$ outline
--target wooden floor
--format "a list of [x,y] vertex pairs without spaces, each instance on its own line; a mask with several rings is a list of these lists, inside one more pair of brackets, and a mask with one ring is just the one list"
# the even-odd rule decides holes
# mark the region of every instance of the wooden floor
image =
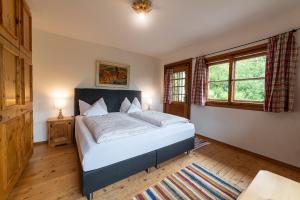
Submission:
[[[196,162],[216,173],[221,177],[234,183],[245,189],[259,170],[262,169],[268,170],[300,182],[300,172],[280,166],[270,162],[220,144],[212,143],[208,145],[192,152],[189,155],[183,154],[161,165],[160,169],[152,169],[150,173],[141,172],[128,178],[98,191],[94,195],[94,199],[103,200],[105,199],[116,200],[130,199],[135,194],[145,189],[149,186],[159,181],[168,175],[177,171],[193,162]],[[35,146],[33,155],[28,166],[25,171],[15,189],[11,194],[9,199],[27,199],[34,200],[57,199],[69,199],[73,200],[78,199],[85,199],[81,196],[80,189],[80,185],[79,164],[77,156],[77,150],[75,146],[64,146],[56,148],[50,148],[45,144],[41,144]]]

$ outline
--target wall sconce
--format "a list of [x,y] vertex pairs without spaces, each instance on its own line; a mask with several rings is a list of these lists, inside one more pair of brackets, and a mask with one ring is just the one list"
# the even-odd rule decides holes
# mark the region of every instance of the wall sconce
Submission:
[[65,108],[66,104],[66,99],[62,98],[57,98],[55,99],[54,100],[54,104],[55,108],[59,110],[59,113],[57,119],[63,119],[64,117],[62,113],[62,109]]

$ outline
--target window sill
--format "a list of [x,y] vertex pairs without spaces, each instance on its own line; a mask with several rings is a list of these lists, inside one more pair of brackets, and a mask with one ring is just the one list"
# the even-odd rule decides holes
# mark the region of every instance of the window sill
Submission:
[[232,103],[227,102],[217,101],[207,101],[206,104],[206,106],[219,107],[229,108],[238,109],[250,110],[259,111],[263,111],[263,105],[262,103],[258,103],[242,102],[230,102]]

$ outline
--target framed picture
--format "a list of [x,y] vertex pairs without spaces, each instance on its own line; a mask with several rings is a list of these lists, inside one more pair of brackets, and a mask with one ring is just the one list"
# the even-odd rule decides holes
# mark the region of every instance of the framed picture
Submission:
[[103,87],[124,88],[128,88],[129,86],[130,70],[130,66],[125,64],[121,64],[104,61],[97,61],[96,64],[96,86],[99,87]]

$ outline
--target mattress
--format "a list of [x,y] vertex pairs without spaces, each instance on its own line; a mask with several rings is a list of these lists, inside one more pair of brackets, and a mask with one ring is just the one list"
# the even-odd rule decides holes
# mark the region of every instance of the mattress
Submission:
[[97,144],[94,139],[94,138],[82,120],[84,118],[81,116],[76,116],[75,125],[75,134],[79,155],[82,168],[85,172],[97,169],[144,154],[163,147],[182,141],[189,138],[193,137],[195,133],[195,129],[193,124],[189,123],[172,124],[165,127],[153,127],[144,133],[136,135],[126,137],[118,140],[114,140]]

